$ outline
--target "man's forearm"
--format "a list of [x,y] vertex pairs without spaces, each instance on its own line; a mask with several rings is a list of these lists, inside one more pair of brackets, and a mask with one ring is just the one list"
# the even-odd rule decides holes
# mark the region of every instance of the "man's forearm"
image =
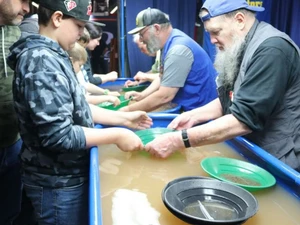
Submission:
[[160,86],[160,78],[157,78],[153,80],[153,81],[142,93],[144,97],[144,98],[150,95],[154,92],[158,90]]
[[155,79],[159,77],[159,73],[153,73],[151,70],[146,73],[145,74],[145,80],[150,81],[148,82],[153,82]]
[[191,128],[187,130],[189,139],[191,146],[199,146],[218,143],[227,140],[231,139],[237,136],[245,135],[252,132],[247,126],[238,120],[231,114],[220,117],[215,120],[208,123]]
[[202,123],[211,120],[216,119],[222,116],[222,107],[218,97],[217,99],[214,100],[201,107],[194,109],[188,112],[187,113],[192,116],[194,121],[196,121],[196,124]]
[[149,112],[154,110],[167,103],[171,102],[178,91],[178,88],[173,88],[165,87],[161,86],[158,90],[153,93],[145,98],[133,104],[128,106],[129,111],[141,110]]
[[149,112],[159,107],[164,104],[161,98],[156,96],[155,93],[139,101],[134,103],[127,106],[129,111],[133,111],[140,110],[144,111]]

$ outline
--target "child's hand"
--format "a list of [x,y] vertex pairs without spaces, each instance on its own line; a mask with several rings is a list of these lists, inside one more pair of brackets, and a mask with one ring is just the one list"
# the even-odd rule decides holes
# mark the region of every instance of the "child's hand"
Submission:
[[127,80],[124,85],[124,87],[129,87],[138,85],[140,83],[137,81]]
[[142,150],[144,146],[143,145],[141,140],[135,133],[130,130],[123,128],[124,129],[120,129],[118,133],[119,135],[119,137],[116,144],[121,150],[126,152],[137,151]]
[[143,96],[142,92],[130,91],[128,92],[126,92],[125,95],[125,99],[133,98],[132,99],[132,100],[139,101],[143,99],[144,98],[144,94]]
[[109,79],[107,80],[111,81],[115,81],[118,77],[118,73],[114,71],[111,72],[105,75],[109,77]]
[[121,102],[119,98],[115,96],[109,96],[109,97],[108,101],[112,103],[113,103],[114,106],[118,106]]

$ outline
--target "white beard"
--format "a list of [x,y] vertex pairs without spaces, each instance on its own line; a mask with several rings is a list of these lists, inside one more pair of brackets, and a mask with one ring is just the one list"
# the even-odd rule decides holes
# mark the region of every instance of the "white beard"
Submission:
[[149,38],[147,44],[146,42],[147,46],[147,49],[150,54],[155,55],[156,53],[160,48],[160,40],[156,37],[155,36],[151,28],[150,28],[148,32],[149,32]]
[[222,50],[217,49],[217,52],[214,64],[215,68],[216,69],[218,73],[217,82],[218,87],[221,86],[232,87],[233,85],[234,80],[240,68],[240,59],[239,59],[244,49],[245,45],[245,39],[240,37],[236,35],[235,35],[233,36],[232,37],[232,41],[233,45]]

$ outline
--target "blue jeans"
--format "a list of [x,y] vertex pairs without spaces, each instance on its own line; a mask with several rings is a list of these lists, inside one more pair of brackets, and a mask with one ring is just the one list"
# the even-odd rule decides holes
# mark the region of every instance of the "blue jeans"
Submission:
[[82,183],[76,186],[57,188],[53,188],[38,186],[29,185],[24,182],[24,187],[28,197],[30,198],[34,208],[35,212],[35,216],[37,221],[39,225],[88,225],[88,183]]
[[19,213],[21,208],[22,186],[21,179],[19,154],[21,149],[22,141],[20,140],[11,146],[4,148],[0,148],[0,225],[10,225],[14,219]]

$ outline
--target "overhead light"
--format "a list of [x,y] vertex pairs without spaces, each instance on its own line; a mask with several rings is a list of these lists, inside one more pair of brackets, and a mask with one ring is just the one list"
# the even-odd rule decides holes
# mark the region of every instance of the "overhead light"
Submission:
[[39,8],[39,4],[38,4],[34,2],[32,2],[32,5],[37,8]]
[[110,14],[114,14],[118,9],[118,6],[115,6],[110,12]]

